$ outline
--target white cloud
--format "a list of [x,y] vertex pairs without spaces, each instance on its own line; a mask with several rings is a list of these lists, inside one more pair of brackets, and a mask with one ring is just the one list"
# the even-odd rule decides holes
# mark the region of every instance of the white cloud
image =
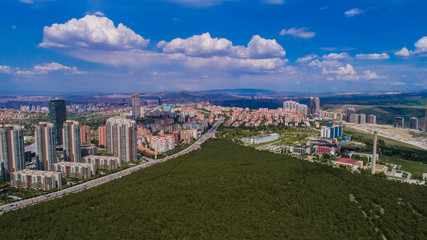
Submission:
[[407,85],[407,83],[398,81],[393,81],[395,82],[390,82],[389,84],[397,86],[402,86]]
[[352,8],[354,9],[351,9],[345,12],[345,15],[348,17],[354,17],[354,16],[362,14],[365,11],[360,10],[362,9],[356,8]]
[[263,3],[272,4],[279,5],[284,4],[284,0],[262,0]]
[[310,32],[308,28],[302,27],[304,28],[291,28],[287,30],[285,29],[283,29],[278,33],[283,36],[284,35],[290,35],[296,37],[307,39],[312,38],[315,36],[315,32]]
[[158,43],[158,47],[163,48],[163,52],[168,53],[182,53],[188,56],[197,57],[229,56],[236,58],[253,58],[257,59],[268,58],[279,58],[285,56],[286,54],[285,50],[274,39],[272,40],[265,39],[257,35],[253,36],[247,47],[241,46],[233,46],[232,42],[224,38],[212,38],[208,32],[201,35],[197,35],[184,39],[178,38],[174,39],[170,42],[166,43],[162,41]]
[[50,62],[52,63],[47,63],[33,66],[33,69],[29,70],[20,70],[16,71],[16,74],[21,75],[44,75],[49,73],[50,72],[61,72],[75,74],[84,74],[85,72],[80,71],[75,67],[70,67],[59,64],[60,63]]
[[106,15],[102,12],[98,11],[97,11],[92,15],[99,16],[101,16],[102,17]]
[[381,60],[388,59],[391,57],[386,53],[377,54],[379,53],[374,53],[372,54],[357,54],[356,57],[358,59],[364,59]]
[[323,55],[322,58],[325,59],[339,60],[341,59],[348,58],[350,57],[348,53],[344,52],[340,53],[331,53],[327,55]]
[[5,65],[1,66],[3,65],[0,65],[0,73],[10,74],[11,72],[10,67]]
[[252,38],[247,47],[239,46],[233,47],[232,51],[234,52],[234,56],[242,58],[253,58],[257,59],[268,58],[278,58],[286,56],[286,52],[281,45],[277,43],[275,39],[265,39],[259,36],[260,35],[256,35],[252,37]]
[[28,4],[36,4],[42,2],[56,1],[54,0],[19,0],[20,2]]
[[410,51],[405,47],[402,48],[402,49],[396,52],[395,53],[396,56],[409,57],[410,55]]
[[318,55],[314,54],[309,54],[311,55],[308,55],[304,57],[299,58],[295,61],[299,63],[304,63],[312,61],[314,59],[318,58]]
[[312,67],[323,68],[336,68],[341,66],[343,65],[339,62],[335,60],[325,60],[321,61],[317,59],[308,64],[308,66]]
[[347,63],[345,67],[340,67],[336,70],[328,70],[325,68],[322,69],[322,73],[325,74],[345,75],[353,75],[357,74],[352,65]]
[[127,27],[120,23],[116,28],[111,20],[107,18],[93,15],[87,15],[79,20],[74,18],[63,24],[54,24],[50,27],[45,26],[44,29],[43,42],[39,44],[42,47],[82,48],[103,49],[113,49],[117,50],[124,49],[136,49],[147,46],[150,40],[145,39]]
[[159,42],[158,47],[161,47],[163,44],[163,51],[167,53],[174,53],[181,52],[188,56],[208,57],[213,56],[222,56],[229,55],[233,46],[232,45],[231,41],[224,38],[211,38],[210,33],[205,33],[201,35],[195,35],[186,39],[177,38],[168,43],[163,42]]
[[424,53],[427,52],[427,36],[420,38],[415,44],[416,50],[416,52]]
[[364,72],[363,70],[363,75],[360,77],[363,79],[369,80],[376,79],[383,79],[387,77],[377,75],[376,73],[371,71],[372,70],[365,70]]

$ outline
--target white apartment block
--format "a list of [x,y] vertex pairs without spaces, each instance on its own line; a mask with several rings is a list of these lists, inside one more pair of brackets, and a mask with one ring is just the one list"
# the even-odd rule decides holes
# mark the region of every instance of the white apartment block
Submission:
[[55,162],[54,167],[55,171],[60,172],[66,177],[86,178],[90,178],[96,174],[96,168],[95,164],[90,163],[72,162],[67,162],[64,161],[56,163]]
[[62,187],[62,174],[59,172],[45,171],[33,170],[23,169],[25,170],[20,170],[11,174],[11,185],[14,187],[23,187],[28,188],[45,190],[49,190]]
[[82,158],[82,163],[86,163],[93,164],[95,165],[96,169],[107,169],[109,170],[119,168],[122,166],[121,161],[118,157],[110,156],[102,156],[94,155],[90,155]]

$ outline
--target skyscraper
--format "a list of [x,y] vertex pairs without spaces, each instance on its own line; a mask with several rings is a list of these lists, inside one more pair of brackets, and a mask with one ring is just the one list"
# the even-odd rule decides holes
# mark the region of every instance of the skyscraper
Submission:
[[320,112],[320,99],[317,97],[310,97],[310,114],[314,115],[315,114],[319,114]]
[[107,126],[105,125],[103,125],[98,127],[99,144],[101,146],[102,146],[106,147],[107,145]]
[[86,125],[80,125],[80,138],[82,143],[91,143],[91,127]]
[[18,125],[0,125],[0,161],[1,179],[6,180],[10,179],[10,174],[19,170],[24,169],[25,165],[24,148],[24,134],[23,127]]
[[414,117],[411,117],[409,120],[409,128],[412,129],[418,129],[418,118]]
[[80,131],[80,127],[79,122],[70,120],[68,120],[64,122],[63,131],[63,143],[64,161],[76,162],[80,162],[81,160],[81,150]]
[[57,145],[61,145],[63,144],[62,140],[62,134],[63,124],[66,120],[67,117],[66,112],[66,103],[64,99],[54,99],[49,102],[49,122],[53,123],[55,126],[55,133],[56,143]]
[[53,171],[53,164],[57,162],[56,153],[55,127],[53,123],[41,122],[36,126],[35,131],[36,154],[37,160],[37,170]]
[[132,98],[132,118],[139,118],[141,113],[140,111],[140,107],[141,103],[140,100],[140,96],[137,92],[137,94],[132,95],[131,100]]
[[115,157],[119,157],[121,161],[126,161],[130,162],[136,160],[137,160],[137,126],[135,121],[123,118],[118,117],[114,117],[107,120],[107,152],[114,154]]
[[162,97],[159,97],[158,100],[158,105],[161,106],[163,105]]

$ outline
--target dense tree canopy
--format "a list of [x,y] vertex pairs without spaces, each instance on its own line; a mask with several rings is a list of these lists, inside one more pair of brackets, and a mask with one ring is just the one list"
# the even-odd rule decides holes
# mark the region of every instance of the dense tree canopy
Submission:
[[197,151],[134,173],[125,177],[79,193],[4,214],[0,218],[0,239],[384,239],[427,239],[427,189],[423,186],[411,185],[355,173],[321,164],[313,163],[241,146],[227,140],[215,139],[207,142]]

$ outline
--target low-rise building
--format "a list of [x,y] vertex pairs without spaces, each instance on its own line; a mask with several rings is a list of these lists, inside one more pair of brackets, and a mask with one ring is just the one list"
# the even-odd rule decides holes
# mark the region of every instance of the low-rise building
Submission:
[[339,147],[341,146],[318,146],[316,147],[315,145],[316,151],[316,153],[323,153],[321,154],[325,153],[329,154],[334,155],[339,152],[341,148]]
[[82,158],[82,163],[86,163],[93,164],[95,165],[96,169],[107,169],[109,170],[118,168],[122,166],[119,157],[109,156],[90,155]]
[[264,134],[251,137],[241,139],[243,143],[248,144],[256,144],[268,142],[276,140],[280,138],[280,136],[278,133],[275,133],[271,134]]
[[11,185],[14,187],[22,187],[36,189],[45,190],[49,190],[62,187],[62,174],[59,172],[46,171],[32,170],[24,169],[11,173]]
[[96,169],[95,164],[89,163],[71,162],[67,162],[64,161],[54,164],[54,167],[55,171],[60,172],[66,177],[86,178],[90,178],[96,174]]
[[355,159],[347,158],[340,158],[339,160],[335,161],[335,164],[338,165],[348,166],[352,168],[353,169],[358,169],[363,167],[363,161]]

